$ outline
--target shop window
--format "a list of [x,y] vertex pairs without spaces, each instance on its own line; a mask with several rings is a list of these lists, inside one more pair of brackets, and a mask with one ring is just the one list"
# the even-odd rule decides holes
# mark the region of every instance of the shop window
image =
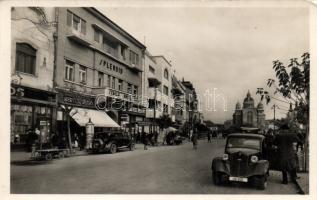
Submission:
[[164,85],[163,88],[163,93],[168,96],[168,87]]
[[81,18],[78,16],[69,11],[67,11],[67,25],[72,27],[75,30],[82,33],[82,34],[86,34],[86,21]]
[[11,141],[16,144],[22,144],[26,142],[27,138],[27,131],[32,128],[32,110],[33,112],[32,106],[24,105],[13,104],[11,107]]
[[79,79],[80,83],[85,84],[86,84],[86,83],[87,75],[86,77],[87,73],[87,68],[83,66],[80,66],[79,71]]
[[138,66],[139,64],[139,55],[133,51],[131,49],[130,51],[130,58],[129,56],[130,63],[131,65]]
[[65,71],[65,80],[72,81],[74,81],[74,69],[75,63],[70,61],[66,60]]
[[35,75],[36,57],[36,49],[35,49],[30,45],[26,43],[17,43],[16,46],[16,71],[30,74]]

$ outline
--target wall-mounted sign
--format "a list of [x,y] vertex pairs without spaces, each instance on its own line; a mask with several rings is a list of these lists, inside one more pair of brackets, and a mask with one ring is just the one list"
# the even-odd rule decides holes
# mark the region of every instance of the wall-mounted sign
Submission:
[[132,101],[132,94],[124,93],[110,88],[106,88],[105,91],[105,95],[110,97],[123,100],[128,101]]
[[111,71],[121,74],[123,74],[123,67],[120,66],[114,62],[103,57],[99,57],[101,58],[97,58],[97,63],[99,67],[106,68]]
[[94,108],[95,106],[95,97],[88,96],[79,94],[61,91],[58,95],[58,102],[62,104],[77,106],[84,107],[89,107]]

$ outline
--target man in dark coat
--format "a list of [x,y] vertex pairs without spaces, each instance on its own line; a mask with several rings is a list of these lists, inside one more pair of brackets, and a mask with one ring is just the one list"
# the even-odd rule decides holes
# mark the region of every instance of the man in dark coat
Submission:
[[193,149],[197,150],[195,149],[197,149],[198,141],[198,134],[196,133],[195,132],[192,136]]
[[283,179],[281,183],[286,184],[288,183],[288,175],[286,174],[289,174],[292,181],[293,181],[297,178],[296,169],[296,155],[294,150],[293,143],[299,142],[298,141],[298,139],[295,133],[291,133],[288,128],[284,128],[278,132],[280,133],[275,136],[274,144],[277,146],[277,152],[279,160],[279,167],[282,172]]
[[149,138],[149,134],[147,132],[143,132],[142,134],[142,138],[144,146],[144,150],[147,150],[148,149],[147,145],[148,147]]
[[208,142],[209,144],[211,141],[211,134],[209,130],[207,134]]

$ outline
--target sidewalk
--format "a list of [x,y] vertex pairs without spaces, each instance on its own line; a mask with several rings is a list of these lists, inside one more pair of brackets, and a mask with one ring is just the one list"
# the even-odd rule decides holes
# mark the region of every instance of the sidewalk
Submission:
[[296,185],[297,185],[299,189],[301,194],[309,194],[309,173],[307,172],[300,172],[302,173],[298,173],[298,175],[300,178],[296,180]]
[[[31,152],[19,151],[13,151],[15,152],[10,152],[10,160],[11,162],[22,161],[26,161],[31,160]],[[90,155],[88,154],[90,153],[85,150],[76,150],[75,153],[70,155],[71,156],[81,156]],[[144,150],[144,145],[139,143],[135,144],[135,151]],[[147,145],[148,149],[155,148],[165,147],[169,145],[161,145],[155,146]]]

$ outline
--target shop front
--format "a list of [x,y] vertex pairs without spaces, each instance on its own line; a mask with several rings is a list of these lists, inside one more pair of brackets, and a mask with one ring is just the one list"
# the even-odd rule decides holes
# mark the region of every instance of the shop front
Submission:
[[[94,132],[99,132],[105,129],[109,129],[121,127],[103,110],[97,110],[95,104],[96,97],[93,95],[84,94],[57,89],[58,91],[58,100],[57,123],[57,129],[59,137],[62,142],[69,143],[69,136],[71,141],[70,143],[75,147],[83,147],[87,146],[87,139],[86,126],[88,123],[92,123],[94,127]],[[68,128],[70,132],[70,135],[68,135]]]
[[35,129],[38,129],[40,134],[38,135],[39,141],[41,145],[49,145],[50,141],[51,134],[54,132],[56,119],[56,109],[57,105],[55,92],[36,89],[16,84],[11,84],[11,131],[10,138],[12,150],[13,149],[23,148],[26,144],[28,140],[28,133],[31,131],[35,132]]

